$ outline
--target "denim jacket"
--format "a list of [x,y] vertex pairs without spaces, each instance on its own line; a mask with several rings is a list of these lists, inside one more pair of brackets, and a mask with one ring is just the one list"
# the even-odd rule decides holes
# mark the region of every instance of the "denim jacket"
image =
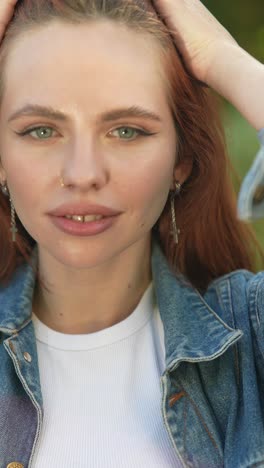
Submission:
[[[166,368],[160,379],[161,391],[161,409],[165,428],[168,432],[172,445],[182,462],[183,467],[204,468],[233,468],[264,467],[264,273],[254,274],[244,270],[237,270],[212,282],[203,296],[182,277],[173,275],[158,243],[154,241],[152,245],[152,272],[153,284],[164,330],[164,341],[166,356]],[[44,412],[40,381],[35,333],[31,315],[35,278],[32,267],[25,263],[16,270],[8,287],[0,286],[0,468],[30,468],[42,428]],[[247,183],[254,184],[254,164]],[[31,255],[36,266],[38,256],[36,246]],[[254,218],[254,206],[247,201],[246,205]],[[264,158],[263,149],[257,159]]]
[[[244,270],[236,271],[212,282],[206,293],[202,296],[181,276],[177,277],[172,273],[158,243],[152,242],[152,274],[155,293],[163,324],[166,356],[166,368],[160,380],[161,388],[161,408],[163,419],[174,449],[180,458],[184,467],[214,468],[225,467],[229,468],[264,467],[264,273],[254,274]],[[35,280],[32,268],[26,262],[17,269],[9,285],[0,289],[0,468],[30,467],[41,430],[44,412],[40,381],[35,333],[31,315],[32,300]],[[37,262],[37,251],[35,247],[32,257]]]

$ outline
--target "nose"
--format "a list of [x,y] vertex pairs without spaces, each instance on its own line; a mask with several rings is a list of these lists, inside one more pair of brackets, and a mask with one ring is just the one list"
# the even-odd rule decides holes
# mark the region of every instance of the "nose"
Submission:
[[87,191],[93,189],[98,190],[104,186],[109,179],[109,171],[106,165],[106,160],[105,155],[97,142],[91,138],[86,137],[77,139],[72,143],[68,149],[66,154],[63,159],[63,165],[60,176],[62,177],[65,187],[70,186],[71,188],[75,188],[81,191]]

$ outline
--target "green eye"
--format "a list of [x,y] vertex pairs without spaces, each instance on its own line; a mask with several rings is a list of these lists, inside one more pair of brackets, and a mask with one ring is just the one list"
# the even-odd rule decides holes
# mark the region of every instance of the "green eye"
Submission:
[[118,129],[117,130],[121,138],[124,137],[124,139],[132,139],[135,134],[136,133],[140,133],[140,131],[134,128],[126,127],[122,127]]
[[22,132],[18,132],[17,134],[22,137],[30,136],[31,137],[34,139],[39,140],[46,140],[52,137],[55,131],[53,128],[44,126],[38,126],[40,127],[36,127],[28,129]]
[[[110,132],[113,136],[123,140],[132,141],[136,140],[139,137],[154,135],[151,133],[149,133],[140,129],[135,128],[131,127],[120,127],[115,130]],[[117,135],[114,134],[117,133]]]
[[[47,139],[52,137],[53,133],[53,129],[48,127],[38,127],[40,128],[32,129],[29,133],[34,137],[32,138],[43,139]],[[35,134],[36,136],[33,135]]]

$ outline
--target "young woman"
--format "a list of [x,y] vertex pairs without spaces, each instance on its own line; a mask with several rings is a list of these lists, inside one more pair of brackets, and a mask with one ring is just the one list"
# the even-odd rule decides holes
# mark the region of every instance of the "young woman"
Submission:
[[243,468],[264,466],[264,311],[264,273],[254,274],[251,231],[237,219],[235,199],[228,176],[224,134],[212,88],[231,101],[262,136],[264,123],[264,66],[245,52],[198,0],[157,0],[152,3],[142,0],[21,0],[17,2],[2,0],[0,9],[2,41],[0,49],[0,146],[1,168],[0,226],[1,246],[0,269],[0,468],[47,467],[153,467]]

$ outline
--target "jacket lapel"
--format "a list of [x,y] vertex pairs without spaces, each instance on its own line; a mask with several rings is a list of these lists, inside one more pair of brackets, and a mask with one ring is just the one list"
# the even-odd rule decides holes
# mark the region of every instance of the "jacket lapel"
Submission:
[[243,335],[242,331],[233,329],[219,317],[216,313],[204,300],[200,293],[189,284],[185,278],[179,275],[177,276],[172,272],[160,247],[156,242],[153,242],[152,251],[152,266],[153,282],[156,295],[156,298],[164,328],[167,370],[170,371],[176,368],[181,361],[195,362],[208,361],[220,356],[224,352]]

